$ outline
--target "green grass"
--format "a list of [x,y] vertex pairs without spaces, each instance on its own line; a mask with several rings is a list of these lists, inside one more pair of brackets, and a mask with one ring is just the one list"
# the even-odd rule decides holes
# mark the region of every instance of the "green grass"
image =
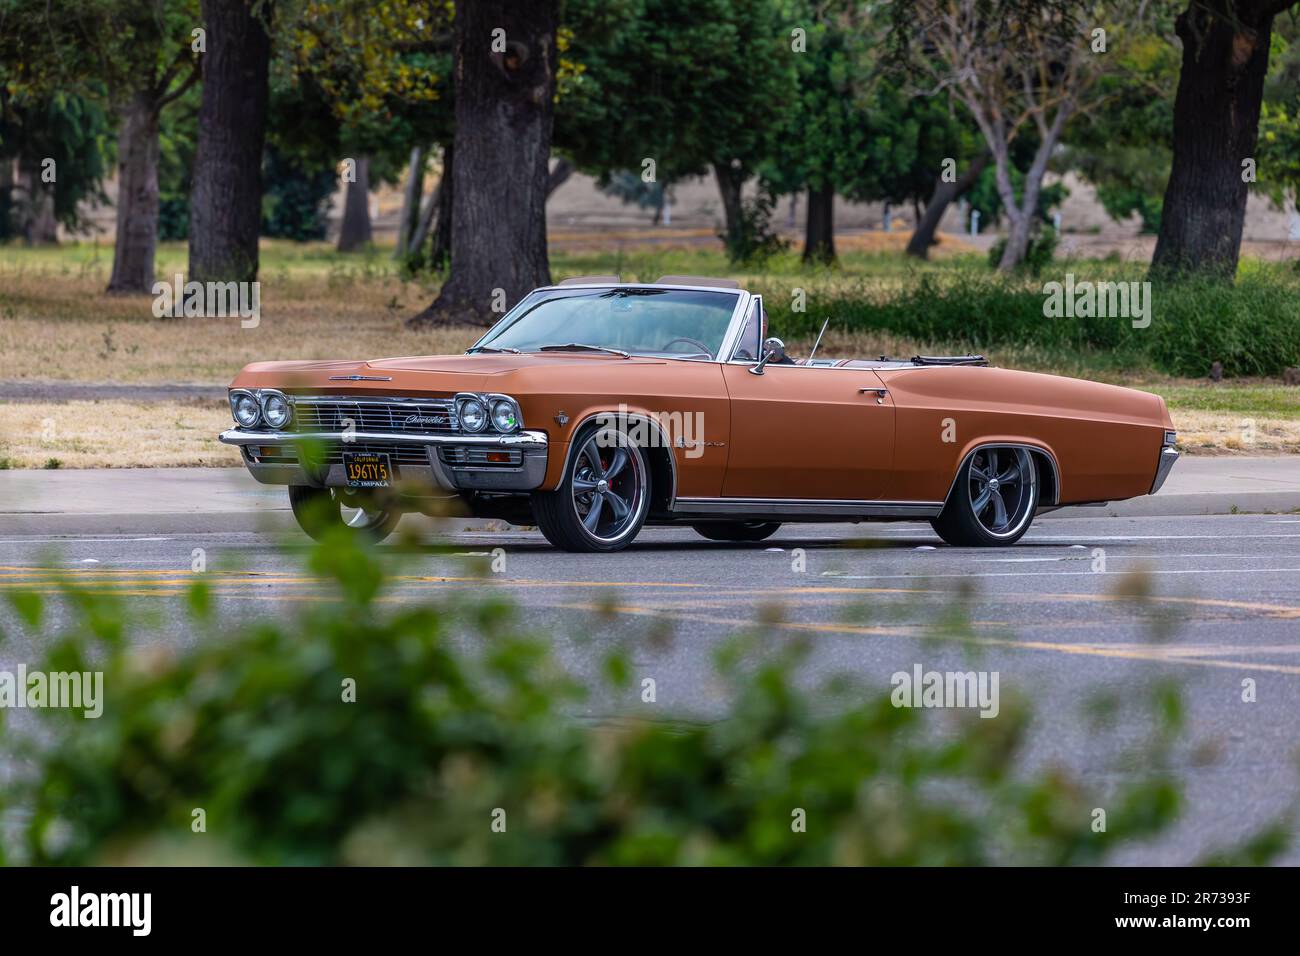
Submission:
[[1264,417],[1295,417],[1300,414],[1300,390],[1293,387],[1237,383],[1218,383],[1204,386],[1164,385],[1158,390],[1172,410],[1185,410],[1230,413]]

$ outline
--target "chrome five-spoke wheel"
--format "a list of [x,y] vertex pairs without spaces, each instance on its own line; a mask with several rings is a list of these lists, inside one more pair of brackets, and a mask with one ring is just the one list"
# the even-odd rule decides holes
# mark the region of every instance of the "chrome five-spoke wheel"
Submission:
[[1013,544],[1026,532],[1037,509],[1039,497],[1037,469],[1033,454],[1027,448],[1016,446],[995,446],[977,449],[963,464],[942,513],[930,523],[946,542],[961,546],[995,546]]
[[534,494],[534,512],[540,528],[551,543],[565,551],[610,551],[622,549],[635,537],[645,519],[649,498],[649,477],[644,453],[615,428],[602,428],[579,438],[569,459],[564,478],[558,490]]

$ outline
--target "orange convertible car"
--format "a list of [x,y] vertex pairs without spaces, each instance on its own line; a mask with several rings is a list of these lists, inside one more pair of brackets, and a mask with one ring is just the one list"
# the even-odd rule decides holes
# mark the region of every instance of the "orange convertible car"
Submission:
[[472,515],[537,526],[556,547],[573,551],[612,551],[627,547],[644,525],[688,525],[710,540],[757,541],[774,534],[781,523],[927,519],[945,542],[962,546],[1002,546],[1016,542],[1041,510],[1155,493],[1178,458],[1172,422],[1162,398],[1137,390],[992,367],[977,356],[899,360],[792,358],[768,331],[762,299],[727,280],[669,276],[654,283],[623,283],[614,275],[567,280],[527,295],[463,355],[250,364],[237,376],[228,393],[235,424],[220,440],[239,446],[249,471],[261,482],[287,485],[292,509],[306,532],[318,537],[335,525],[376,537],[387,535],[405,510],[445,515],[450,504]]

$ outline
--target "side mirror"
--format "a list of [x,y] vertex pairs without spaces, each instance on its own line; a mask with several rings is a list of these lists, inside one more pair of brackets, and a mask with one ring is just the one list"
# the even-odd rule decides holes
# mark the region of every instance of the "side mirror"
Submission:
[[781,362],[785,357],[785,349],[783,341],[778,338],[770,337],[763,342],[763,356],[757,364],[748,370],[753,374],[762,375],[766,364],[771,361]]

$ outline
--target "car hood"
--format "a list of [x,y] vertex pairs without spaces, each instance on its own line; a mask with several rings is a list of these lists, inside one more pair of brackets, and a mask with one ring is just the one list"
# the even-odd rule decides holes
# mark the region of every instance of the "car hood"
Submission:
[[392,394],[409,392],[453,394],[458,391],[510,391],[506,383],[521,377],[531,381],[567,376],[580,369],[617,375],[638,366],[663,366],[666,360],[647,357],[624,358],[603,353],[557,352],[520,354],[492,353],[402,357],[365,361],[291,361],[254,363],[243,368],[230,387],[256,388],[277,388],[296,393],[322,392],[360,394]]

